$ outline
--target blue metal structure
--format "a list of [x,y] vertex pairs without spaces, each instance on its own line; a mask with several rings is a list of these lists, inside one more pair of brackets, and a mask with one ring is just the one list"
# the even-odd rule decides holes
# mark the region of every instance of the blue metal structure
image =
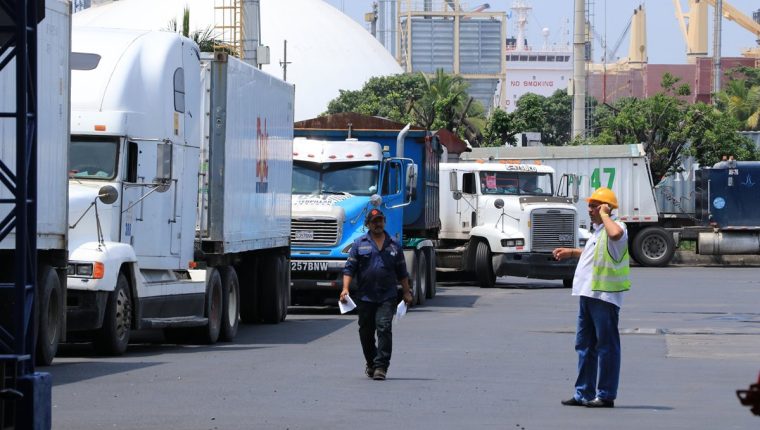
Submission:
[[[14,265],[15,283],[0,284],[0,429],[28,428],[33,429],[50,428],[50,409],[51,387],[49,374],[34,373],[34,302],[36,267],[36,236],[37,144],[36,140],[37,60],[37,23],[44,15],[44,0],[0,0],[0,72],[15,59],[16,95],[16,108],[14,112],[0,112],[0,121],[16,121],[16,150],[15,173],[4,160],[0,160],[0,180],[14,198],[0,200],[0,205],[11,205],[8,215],[0,221],[0,241],[15,230],[16,248]],[[5,146],[11,142],[0,142]]]

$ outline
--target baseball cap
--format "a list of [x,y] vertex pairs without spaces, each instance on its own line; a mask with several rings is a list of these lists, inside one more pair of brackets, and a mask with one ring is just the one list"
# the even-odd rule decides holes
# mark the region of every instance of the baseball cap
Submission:
[[365,221],[367,224],[376,218],[380,217],[385,218],[383,212],[377,209],[373,209],[368,212]]

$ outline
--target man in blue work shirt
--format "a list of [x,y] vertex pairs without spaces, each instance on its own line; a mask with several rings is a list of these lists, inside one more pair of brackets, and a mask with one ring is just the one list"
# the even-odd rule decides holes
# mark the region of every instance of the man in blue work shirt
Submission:
[[[392,320],[397,304],[397,283],[401,283],[403,291],[403,299],[408,306],[412,301],[408,277],[402,246],[385,231],[385,216],[379,209],[373,209],[368,212],[364,224],[369,230],[367,234],[356,239],[351,248],[343,273],[343,286],[340,296],[341,302],[346,302],[352,278],[356,278],[358,289],[357,309],[360,339],[366,362],[365,374],[375,380],[384,380],[389,366],[392,349]],[[377,345],[374,339],[377,333]]]

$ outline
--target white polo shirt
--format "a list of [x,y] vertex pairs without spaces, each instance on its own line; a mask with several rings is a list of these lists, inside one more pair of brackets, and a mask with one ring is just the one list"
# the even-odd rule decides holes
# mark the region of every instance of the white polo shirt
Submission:
[[[611,292],[593,291],[591,285],[593,261],[596,246],[600,239],[601,233],[604,228],[603,224],[592,224],[593,234],[588,240],[579,259],[574,275],[572,293],[573,296],[586,296],[602,300],[613,304],[622,308],[622,292]],[[623,222],[615,221],[623,230],[623,235],[619,240],[615,241],[608,238],[608,248],[612,257],[616,260],[622,255],[626,246],[628,239],[627,230]]]

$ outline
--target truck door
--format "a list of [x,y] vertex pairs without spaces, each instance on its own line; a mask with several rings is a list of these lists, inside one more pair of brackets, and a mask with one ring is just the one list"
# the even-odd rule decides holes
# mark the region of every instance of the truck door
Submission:
[[171,177],[171,162],[165,157],[171,157],[171,145],[156,141],[131,140],[127,144],[127,169],[122,196],[124,212],[122,218],[121,241],[132,245],[143,269],[169,269],[178,267],[180,256],[172,252],[179,247],[173,242],[179,240],[176,234],[172,234],[172,224],[177,222],[175,214],[177,183]]
[[462,178],[462,198],[457,201],[457,212],[459,216],[459,225],[462,232],[469,232],[473,227],[477,225],[477,191],[475,177],[475,173],[463,173]]
[[382,185],[383,211],[386,212],[386,230],[392,235],[400,240],[402,227],[403,213],[403,207],[395,207],[404,204],[403,167],[401,160],[392,159],[385,162],[385,166],[383,174]]

